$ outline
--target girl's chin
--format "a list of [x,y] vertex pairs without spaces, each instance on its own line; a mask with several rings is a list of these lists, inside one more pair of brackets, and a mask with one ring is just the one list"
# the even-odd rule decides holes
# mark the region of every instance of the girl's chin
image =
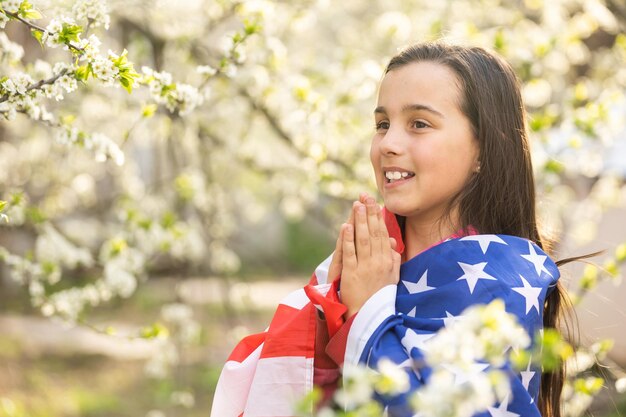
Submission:
[[406,216],[412,212],[400,202],[394,201],[394,199],[383,199],[383,203],[386,210],[394,214],[407,217]]

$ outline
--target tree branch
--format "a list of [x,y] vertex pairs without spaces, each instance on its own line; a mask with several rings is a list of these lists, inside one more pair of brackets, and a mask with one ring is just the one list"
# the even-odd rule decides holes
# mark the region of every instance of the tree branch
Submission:
[[[38,89],[45,85],[51,85],[68,72],[68,68],[65,68],[57,74],[50,78],[41,80],[36,83],[31,85],[27,87],[26,92],[31,91],[35,89]],[[7,101],[10,95],[6,94],[0,97],[0,103]]]
[[[8,16],[14,19],[19,21],[32,29],[43,33],[49,35],[49,33],[46,29],[31,22],[21,17],[17,13],[13,13],[5,10],[3,12]],[[85,49],[77,47],[69,42],[65,44],[69,48],[73,50],[82,54]]]
[[[280,125],[275,117],[266,106],[255,100],[245,88],[239,87],[239,93],[245,98],[246,98],[254,110],[262,114],[271,127],[281,140],[288,144],[300,157],[310,157],[306,153],[295,145],[291,137]],[[336,164],[345,170],[348,174],[353,175],[354,173],[353,168],[343,161],[333,158],[327,158],[327,160]]]

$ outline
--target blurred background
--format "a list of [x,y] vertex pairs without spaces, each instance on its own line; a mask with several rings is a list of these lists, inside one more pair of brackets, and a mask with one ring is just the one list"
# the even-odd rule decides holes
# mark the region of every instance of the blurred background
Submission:
[[[25,22],[0,17],[0,161],[0,259],[0,417],[131,416],[207,416],[221,366],[241,336],[264,330],[280,297],[307,282],[315,266],[331,253],[338,229],[359,191],[376,192],[368,156],[377,86],[386,62],[399,48],[417,41],[441,39],[495,49],[513,65],[521,80],[527,107],[543,229],[555,239],[554,258],[559,259],[604,249],[590,264],[571,264],[563,272],[579,319],[572,342],[580,346],[566,393],[566,415],[617,416],[626,411],[625,377],[626,355],[626,291],[621,284],[626,258],[626,4],[621,0],[344,0],[242,1],[220,0],[138,0],[24,1],[2,0],[0,6],[7,11],[36,9],[41,15],[22,13]],[[69,50],[35,40],[28,22],[44,27],[72,18],[81,28],[80,39],[89,40],[94,55],[120,57],[124,49],[137,74],[131,93],[103,71],[77,83],[58,75],[79,58]],[[26,73],[32,81],[47,80],[49,98],[16,104],[7,98],[17,90],[7,81],[24,79]]]

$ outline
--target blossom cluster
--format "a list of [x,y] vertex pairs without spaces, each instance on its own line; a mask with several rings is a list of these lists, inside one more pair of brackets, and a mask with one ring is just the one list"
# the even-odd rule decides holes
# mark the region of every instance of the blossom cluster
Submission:
[[103,26],[105,30],[108,30],[110,25],[110,20],[109,11],[106,2],[99,0],[80,0],[75,2],[72,8],[72,11],[77,20],[82,21],[87,21],[91,26],[96,27]]
[[64,126],[57,131],[56,138],[57,142],[64,145],[78,145],[94,152],[96,160],[100,162],[110,159],[114,161],[117,165],[122,165],[125,160],[125,155],[119,146],[111,139],[107,136],[101,133],[88,134],[74,127],[68,126]]
[[[495,300],[489,304],[473,306],[465,310],[458,320],[438,332],[425,343],[425,362],[433,370],[427,383],[411,395],[411,404],[421,417],[469,417],[479,412],[486,411],[497,402],[507,402],[511,391],[507,374],[499,369],[508,358],[509,348],[522,349],[529,347],[530,337],[512,315],[505,311],[504,303],[500,300]],[[377,364],[376,371],[363,366],[346,366],[343,371],[343,385],[334,395],[334,402],[344,410],[354,410],[358,416],[361,410],[366,415],[381,415],[381,409],[372,400],[373,394],[394,395],[405,393],[410,389],[407,369],[384,359]],[[336,415],[330,407],[324,407],[318,415],[331,417]],[[472,374],[471,378],[459,379],[459,375]],[[368,414],[364,412],[374,410],[374,414]]]
[[[169,338],[160,338],[158,341],[157,353],[151,357],[145,366],[146,373],[153,378],[165,378],[178,361],[183,347],[189,345],[198,339],[201,331],[200,323],[193,316],[193,311],[188,305],[180,303],[173,303],[162,306],[160,315],[162,320],[166,323],[169,334]],[[192,394],[188,393],[182,402],[173,399],[173,402],[184,406],[194,403],[194,398]]]
[[[0,32],[0,63],[5,62],[12,64],[19,62],[22,58],[24,54],[24,50],[22,46],[16,43],[10,41],[7,36],[5,32]],[[2,16],[6,16],[0,12],[0,21],[1,23]]]
[[152,99],[158,104],[163,104],[171,112],[177,112],[181,115],[185,115],[189,113],[204,102],[204,96],[194,87],[188,84],[174,82],[171,74],[165,71],[159,72],[147,67],[142,67],[143,76],[139,82],[148,85]]

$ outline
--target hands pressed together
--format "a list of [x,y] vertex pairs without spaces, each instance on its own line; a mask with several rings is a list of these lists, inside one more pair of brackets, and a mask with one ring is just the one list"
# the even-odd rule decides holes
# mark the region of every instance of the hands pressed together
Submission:
[[389,237],[381,209],[374,199],[363,192],[358,201],[354,202],[348,221],[341,226],[329,272],[329,278],[333,279],[341,274],[341,301],[347,307],[346,318],[356,313],[372,295],[385,286],[398,283],[401,260],[400,254],[395,251],[396,245],[395,239]]

